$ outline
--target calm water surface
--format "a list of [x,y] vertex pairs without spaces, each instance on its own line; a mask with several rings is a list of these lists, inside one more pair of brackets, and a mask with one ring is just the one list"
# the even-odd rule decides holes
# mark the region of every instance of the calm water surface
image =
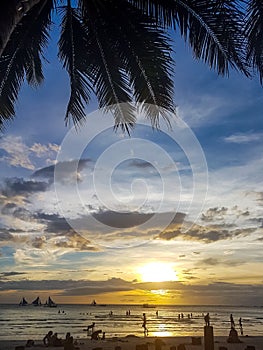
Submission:
[[[201,306],[159,306],[155,308],[143,308],[142,306],[128,305],[110,305],[102,306],[98,305],[94,306],[88,305],[60,305],[56,308],[40,307],[29,306],[21,307],[17,305],[0,305],[0,340],[41,339],[50,330],[56,331],[60,337],[64,337],[66,332],[70,331],[74,336],[74,338],[84,338],[88,335],[84,330],[88,325],[95,321],[96,330],[101,329],[106,332],[106,337],[111,337],[115,336],[119,337],[131,334],[139,336],[143,336],[142,320],[142,314],[146,313],[149,336],[179,336],[202,335],[204,323],[203,314],[209,312],[215,335],[228,335],[230,326],[230,321],[229,317],[231,313],[233,314],[237,329],[239,333],[238,320],[241,316],[243,323],[244,335],[254,336],[263,334],[263,308],[259,307]],[[182,314],[185,316],[179,319],[177,314]],[[125,314],[130,309],[130,315]],[[192,318],[188,317],[192,312]],[[158,309],[158,316],[155,314]]]

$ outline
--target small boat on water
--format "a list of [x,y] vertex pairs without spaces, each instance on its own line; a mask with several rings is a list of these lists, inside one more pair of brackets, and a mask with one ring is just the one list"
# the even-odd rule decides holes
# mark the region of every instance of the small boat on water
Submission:
[[45,304],[43,305],[46,307],[57,307],[57,304],[49,297]]
[[19,306],[27,306],[28,304],[28,303],[24,297],[23,297],[19,304]]
[[37,297],[32,303],[33,306],[42,306],[42,305],[41,301],[39,297]]
[[90,305],[92,306],[96,306],[97,304],[95,300],[95,298],[91,303]]

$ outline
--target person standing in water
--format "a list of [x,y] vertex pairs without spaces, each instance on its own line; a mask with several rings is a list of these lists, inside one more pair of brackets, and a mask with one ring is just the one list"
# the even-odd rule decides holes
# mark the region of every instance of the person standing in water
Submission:
[[231,329],[232,327],[235,328],[235,323],[233,317],[232,313],[231,315],[230,313],[230,317]]
[[243,336],[243,329],[242,320],[240,316],[239,320],[239,324],[240,332],[241,336]]
[[143,322],[142,326],[144,329],[144,334],[145,336],[148,335],[147,322],[146,318],[146,314],[144,312],[143,315]]

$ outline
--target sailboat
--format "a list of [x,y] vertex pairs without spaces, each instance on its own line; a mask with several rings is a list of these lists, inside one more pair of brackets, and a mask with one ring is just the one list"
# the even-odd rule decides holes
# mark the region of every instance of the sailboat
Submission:
[[97,304],[95,300],[95,299],[91,302],[91,306],[96,306]]
[[41,306],[42,305],[41,302],[40,298],[38,296],[32,303],[32,305],[37,306]]
[[27,306],[28,304],[28,303],[24,297],[23,297],[19,304],[19,306]]
[[49,307],[57,307],[57,305],[50,297],[49,295],[48,299],[44,305],[44,306]]

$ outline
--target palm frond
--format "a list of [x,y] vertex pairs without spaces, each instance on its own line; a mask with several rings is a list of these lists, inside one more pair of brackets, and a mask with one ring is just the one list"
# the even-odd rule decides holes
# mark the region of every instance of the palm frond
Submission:
[[[150,19],[126,1],[122,0],[109,1],[109,0],[100,1],[98,19],[98,23],[94,32],[94,12],[98,11],[98,7],[93,6],[88,8],[87,1],[82,1],[84,8],[84,14],[86,22],[92,17],[91,31],[98,45],[103,64],[96,70],[96,74],[100,71],[100,76],[97,82],[100,88],[108,75],[108,81],[111,86],[111,92],[105,84],[103,90],[99,89],[99,101],[103,96],[103,100],[106,105],[117,100],[121,102],[130,101],[130,92],[128,96],[126,92],[132,89],[136,102],[143,102],[147,103],[147,114],[151,120],[154,127],[158,125],[160,114],[160,108],[156,108],[155,114],[149,108],[149,104],[153,105],[157,105],[174,111],[172,95],[171,65],[170,48],[168,41],[168,37],[164,35],[163,31]],[[116,97],[116,92],[121,86],[121,89]],[[117,87],[114,82],[119,80]],[[104,99],[107,95],[107,101]]]
[[68,73],[70,78],[70,83],[71,91],[65,118],[66,124],[68,124],[71,118],[76,126],[84,120],[85,116],[85,103],[89,103],[91,92],[93,89],[89,82],[89,78],[86,72],[87,65],[89,64],[87,60],[88,55],[87,46],[87,35],[84,29],[77,10],[69,5],[62,10],[63,17],[61,27],[61,35],[59,41],[59,57]]
[[1,1],[0,22],[0,50],[2,50],[4,46],[5,37],[8,33],[10,30],[12,26],[16,12],[17,1],[15,0],[3,0]]
[[172,27],[175,29],[179,28],[181,34],[190,45],[196,58],[202,60],[219,74],[226,75],[229,73],[229,67],[235,68],[248,76],[249,74],[245,58],[245,51],[244,38],[242,31],[244,24],[244,18],[242,10],[242,4],[245,0],[153,0],[130,0],[128,1],[148,15],[155,18],[156,22],[166,27]]
[[[100,107],[110,109],[113,113],[115,117],[115,126],[127,131],[134,125],[136,119],[135,110],[132,104],[131,91],[130,83],[126,73],[124,65],[116,47],[116,42],[112,39],[111,32],[107,30],[111,14],[107,11],[110,5],[116,6],[110,1],[105,0],[100,2],[92,1],[82,1],[80,5],[84,22],[88,36],[88,43],[87,50],[89,53],[89,63],[87,67],[87,72],[94,86],[96,95],[98,99]],[[126,105],[123,104],[125,101]]]
[[247,13],[245,31],[245,35],[248,39],[247,48],[247,61],[251,64],[253,68],[259,71],[260,79],[261,84],[263,84],[263,5],[262,1],[258,0],[251,0],[247,9]]
[[177,15],[176,19],[182,35],[189,43],[196,58],[201,59],[212,68],[216,70],[218,74],[227,75],[229,72],[229,67],[239,70],[248,76],[249,74],[245,58],[245,50],[244,39],[242,32],[244,23],[243,16],[240,5],[242,1],[230,0],[212,0],[208,1],[188,0],[177,0]]
[[13,118],[15,114],[14,105],[17,99],[20,88],[25,76],[29,84],[35,86],[40,84],[43,78],[41,58],[43,54],[43,50],[47,43],[48,37],[48,32],[51,22],[50,13],[53,8],[53,0],[47,0],[34,6],[22,20],[19,27],[12,35],[8,44],[5,49],[3,54],[0,59],[0,127],[3,126],[4,121]]
[[173,99],[173,82],[171,78],[173,74],[170,41],[168,35],[165,35],[162,29],[156,26],[153,20],[141,13],[135,8],[126,5],[126,11],[130,14],[124,19],[121,15],[125,8],[118,7],[120,12],[115,14],[120,18],[119,24],[122,35],[119,39],[119,43],[118,50],[123,57],[126,63],[126,69],[130,76],[136,102],[146,103],[145,107],[146,115],[151,121],[153,126],[159,127],[159,118],[162,117],[168,121],[166,110],[174,113],[175,109]]
[[171,27],[176,28],[176,22],[175,20],[176,16],[176,0],[128,0],[127,2],[129,3],[139,10],[145,15],[153,19],[157,25],[161,25],[165,27]]

